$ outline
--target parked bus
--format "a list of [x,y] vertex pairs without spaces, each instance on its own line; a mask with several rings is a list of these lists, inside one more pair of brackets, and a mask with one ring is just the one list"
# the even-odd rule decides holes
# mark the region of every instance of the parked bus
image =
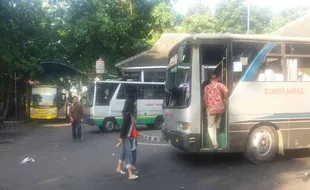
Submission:
[[28,98],[29,104],[29,118],[32,119],[48,119],[46,120],[53,119],[66,119],[67,115],[67,95],[55,86],[49,85],[36,85],[31,87],[31,91]]
[[[216,35],[198,34],[187,37],[171,49],[169,56],[169,63],[167,67],[166,76],[164,107],[164,122],[162,130],[166,140],[176,147],[186,151],[195,152],[244,152],[246,157],[253,163],[268,162],[272,160],[277,153],[284,154],[285,149],[301,149],[310,147],[310,103],[308,99],[310,95],[310,39],[259,35]],[[203,97],[204,88],[210,81],[211,74],[216,74],[229,89],[226,111],[223,115],[221,124],[217,134],[219,150],[214,150],[207,129],[207,122]]]
[[137,99],[136,103],[137,107],[137,125],[146,125],[150,128],[158,128],[163,122],[162,109],[162,105],[165,92],[164,91],[164,83],[154,82],[142,82],[108,81],[97,81],[89,84],[86,92],[83,93],[81,101],[87,111],[86,112],[88,116],[86,120],[88,124],[99,127],[100,130],[106,132],[111,132],[121,127],[122,122],[122,111],[128,93],[133,93]]

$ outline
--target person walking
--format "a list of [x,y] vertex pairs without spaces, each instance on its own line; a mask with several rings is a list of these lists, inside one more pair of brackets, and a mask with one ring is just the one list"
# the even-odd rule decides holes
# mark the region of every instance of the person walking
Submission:
[[133,174],[132,171],[132,165],[133,161],[132,152],[132,135],[133,127],[135,124],[135,118],[134,120],[133,116],[135,113],[135,103],[134,96],[130,94],[125,102],[124,107],[122,112],[123,116],[123,122],[119,138],[119,144],[123,145],[122,153],[119,160],[117,167],[116,172],[121,174],[125,174],[125,172],[121,170],[122,164],[126,163],[126,168],[128,172],[128,179],[134,180],[133,179],[138,179],[138,176]]
[[228,90],[226,86],[218,81],[218,78],[214,73],[211,77],[211,83],[204,88],[204,98],[208,123],[208,132],[213,145],[213,149],[218,149],[217,134],[217,129],[219,129],[222,117],[222,115],[225,111],[225,101],[227,97],[228,93]]
[[81,121],[81,120],[84,116],[83,108],[82,107],[79,103],[79,100],[77,96],[74,96],[72,106],[71,104],[69,114],[70,118],[72,127],[72,135],[73,139],[76,143],[76,141],[82,142]]

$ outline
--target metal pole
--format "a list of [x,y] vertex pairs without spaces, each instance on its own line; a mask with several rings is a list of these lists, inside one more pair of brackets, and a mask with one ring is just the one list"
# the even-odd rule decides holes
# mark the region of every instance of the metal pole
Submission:
[[247,19],[247,33],[251,32],[250,31],[250,2],[248,2],[248,8],[247,6],[248,11],[247,9],[248,12]]
[[16,76],[16,72],[14,73],[15,85],[15,121],[17,121],[17,83]]

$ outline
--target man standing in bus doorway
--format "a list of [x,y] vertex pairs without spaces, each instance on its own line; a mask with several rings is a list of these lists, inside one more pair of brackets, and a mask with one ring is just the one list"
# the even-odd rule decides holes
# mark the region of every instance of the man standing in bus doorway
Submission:
[[219,82],[217,76],[214,74],[212,74],[211,79],[211,83],[204,88],[204,99],[206,108],[206,112],[208,123],[208,132],[213,145],[213,149],[218,149],[217,134],[217,130],[220,126],[222,115],[225,111],[225,101],[227,97],[228,93],[228,91],[227,87],[223,84]]
[[84,116],[83,108],[82,107],[79,103],[78,97],[76,96],[74,96],[72,105],[70,106],[70,110],[69,114],[72,126],[72,135],[73,139],[76,143],[76,141],[82,142],[81,125],[81,120]]
[[128,179],[136,179],[139,177],[132,173],[132,165],[133,161],[132,152],[132,139],[131,139],[133,127],[135,125],[135,121],[133,116],[135,113],[135,99],[133,94],[129,94],[127,99],[125,102],[124,107],[122,112],[123,116],[123,122],[120,134],[119,140],[119,144],[122,144],[123,146],[122,154],[121,154],[117,167],[116,172],[121,174],[125,174],[125,172],[121,170],[121,167],[124,162],[126,163],[126,168],[128,171]]

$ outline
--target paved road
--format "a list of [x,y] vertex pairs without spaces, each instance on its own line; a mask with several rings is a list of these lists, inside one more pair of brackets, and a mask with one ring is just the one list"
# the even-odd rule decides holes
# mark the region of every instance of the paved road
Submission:
[[[70,136],[70,128],[44,124],[39,125],[31,124],[23,125],[8,131],[0,131],[0,189],[13,190],[52,190],[56,189],[77,190],[84,190],[88,189],[97,190],[116,190],[120,189],[133,190],[185,189],[218,190],[234,189],[239,190],[263,190],[286,190],[291,189],[310,190],[310,178],[297,179],[310,171],[310,158],[296,158],[292,157],[279,159],[271,164],[257,166],[248,164],[240,154],[208,155],[191,155],[183,153],[176,149],[165,144],[153,144],[144,140],[139,146],[138,153],[138,165],[140,179],[136,181],[127,180],[126,177],[115,173],[115,168],[120,151],[116,146],[118,133],[104,134],[93,128],[86,128],[84,132],[84,143],[72,143]],[[18,163],[24,158],[29,156],[34,158],[36,162],[23,164]]]

